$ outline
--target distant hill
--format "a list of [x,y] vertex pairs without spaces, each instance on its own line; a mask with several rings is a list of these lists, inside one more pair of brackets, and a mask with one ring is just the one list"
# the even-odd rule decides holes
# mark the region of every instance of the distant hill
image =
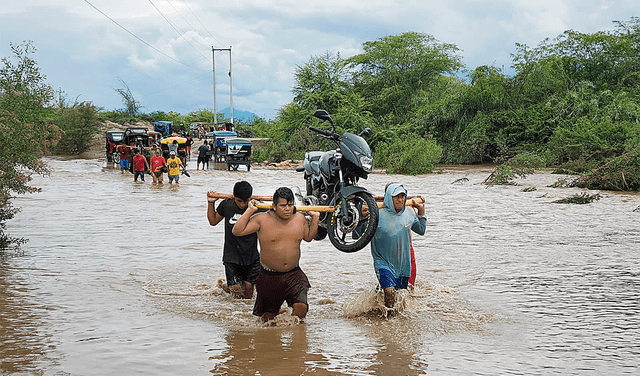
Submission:
[[[234,120],[242,121],[247,122],[251,122],[255,117],[259,117],[257,115],[249,111],[245,111],[234,108]],[[221,110],[218,110],[218,113],[223,113],[225,118],[229,119],[231,115],[230,114],[230,107],[227,107]]]

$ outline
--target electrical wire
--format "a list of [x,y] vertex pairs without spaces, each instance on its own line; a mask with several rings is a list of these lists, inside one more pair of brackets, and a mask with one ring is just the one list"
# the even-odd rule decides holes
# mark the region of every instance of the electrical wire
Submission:
[[212,34],[200,20],[190,7],[186,1],[187,0],[183,0],[183,1],[192,14],[208,34],[215,40],[220,44],[218,45],[222,45],[222,43],[215,38]]
[[130,31],[113,19],[99,9],[94,5],[87,0],[83,0],[88,4],[95,9],[100,13],[118,26],[137,39],[152,49],[164,56],[170,59],[187,67],[198,70],[203,70],[198,68],[191,66],[168,55],[154,47]]
[[203,44],[194,38],[192,38],[195,42],[199,43],[202,46],[208,48],[210,47],[209,42],[200,35],[191,24],[179,11],[172,3],[170,0],[165,0],[174,10],[189,26],[193,31],[196,31],[196,35],[202,39],[207,45]]
[[184,36],[185,32],[183,31],[179,31],[177,27],[167,18],[153,2],[152,0],[148,0],[151,4],[158,12],[170,25],[185,41],[193,49],[199,54],[206,60],[211,61],[211,60],[206,57],[191,44]]

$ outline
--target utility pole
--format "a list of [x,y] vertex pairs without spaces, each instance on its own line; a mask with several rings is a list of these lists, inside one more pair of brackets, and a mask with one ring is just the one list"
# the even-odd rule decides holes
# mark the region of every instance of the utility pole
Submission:
[[218,126],[217,125],[218,121],[217,120],[216,88],[215,67],[215,51],[229,51],[229,70],[228,74],[229,76],[230,98],[230,110],[231,124],[235,123],[234,122],[233,111],[232,88],[232,75],[231,46],[228,48],[214,48],[212,45],[212,50],[213,76],[213,97],[214,119],[214,125]]

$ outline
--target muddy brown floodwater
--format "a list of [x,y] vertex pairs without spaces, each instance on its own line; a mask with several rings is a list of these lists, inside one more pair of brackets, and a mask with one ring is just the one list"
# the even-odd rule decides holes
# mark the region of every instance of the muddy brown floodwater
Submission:
[[[390,180],[405,183],[410,195],[421,194],[427,199],[428,226],[426,236],[413,236],[418,268],[417,290],[400,295],[400,314],[383,319],[369,247],[350,255],[335,250],[328,240],[302,244],[301,266],[311,281],[309,313],[304,323],[297,323],[287,312],[278,316],[275,327],[263,327],[251,313],[253,301],[233,300],[216,286],[224,273],[222,264],[223,226],[210,227],[206,219],[206,191],[231,192],[234,182],[243,179],[252,183],[256,194],[271,195],[277,186],[304,186],[301,173],[252,167],[251,172],[197,171],[191,167],[191,178],[182,176],[180,186],[137,184],[99,159],[50,159],[51,177],[33,179],[43,192],[18,197],[13,203],[23,209],[7,226],[13,236],[30,238],[21,251],[0,258],[0,374],[73,375],[338,375],[498,375],[513,374],[608,375],[637,374],[640,361],[640,222],[640,195],[599,192],[603,198],[588,205],[564,205],[551,202],[583,191],[576,188],[549,188],[560,176],[542,172],[518,181],[519,186],[482,186],[491,169],[487,167],[444,169],[443,173],[420,176],[373,174],[361,184],[379,195]],[[536,191],[524,192],[524,187],[535,187]]]

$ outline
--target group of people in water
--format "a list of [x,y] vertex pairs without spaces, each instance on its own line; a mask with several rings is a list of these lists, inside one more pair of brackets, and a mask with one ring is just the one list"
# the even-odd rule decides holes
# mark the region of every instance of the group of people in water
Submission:
[[177,151],[170,147],[169,150],[169,158],[165,159],[160,148],[155,148],[155,155],[148,160],[141,152],[139,148],[129,146],[123,144],[118,146],[117,151],[119,153],[121,174],[130,171],[129,158],[133,152],[132,164],[132,168],[134,176],[134,182],[137,182],[139,177],[141,182],[145,182],[145,174],[151,174],[153,179],[153,184],[163,184],[163,177],[165,173],[168,175],[169,183],[174,183],[179,184],[180,174],[180,170],[186,171],[186,166],[182,163],[181,159],[177,157]]
[[[223,288],[239,298],[252,299],[255,287],[257,293],[253,313],[265,322],[276,318],[284,301],[292,310],[292,315],[304,320],[308,310],[307,293],[310,287],[308,278],[299,266],[301,241],[311,242],[317,234],[320,212],[308,211],[306,216],[295,209],[293,191],[287,187],[280,187],[273,194],[271,208],[266,211],[259,209],[255,200],[251,198],[254,188],[246,181],[239,181],[234,185],[232,198],[225,199],[216,206],[217,199],[208,195],[207,217],[211,226],[215,226],[224,219],[225,237],[222,262],[225,268],[226,284]],[[427,227],[423,203],[412,200],[410,209],[406,209],[407,191],[402,184],[387,184],[376,233],[371,243],[374,269],[384,295],[385,306],[390,309],[395,308],[396,290],[411,288],[410,279],[416,268],[412,264],[413,249],[411,245],[411,230],[423,236]]]

